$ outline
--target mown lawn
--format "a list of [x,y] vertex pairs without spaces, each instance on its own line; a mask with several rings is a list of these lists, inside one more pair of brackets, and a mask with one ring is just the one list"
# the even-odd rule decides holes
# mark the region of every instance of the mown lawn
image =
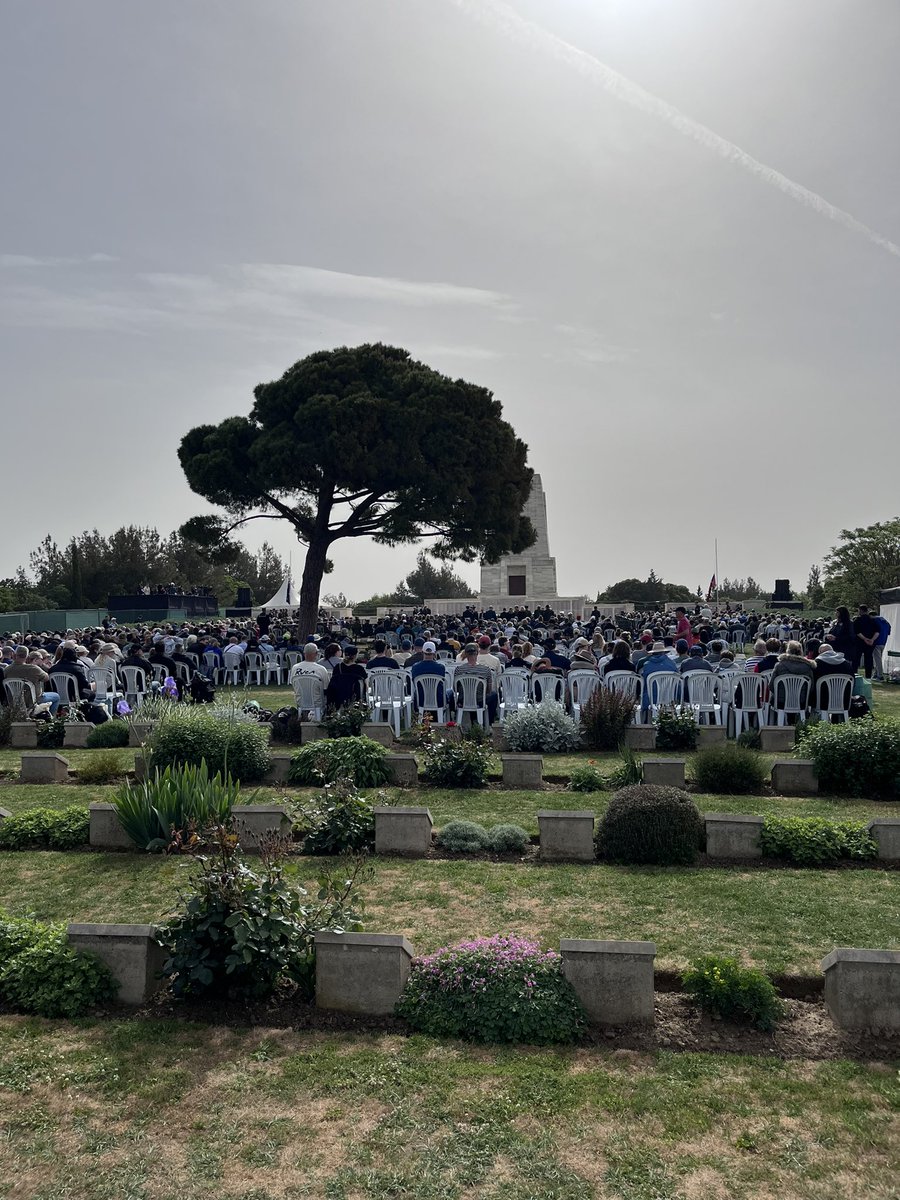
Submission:
[[[367,930],[407,935],[421,953],[464,937],[515,931],[556,947],[561,937],[655,940],[659,967],[679,968],[704,952],[733,953],[772,972],[817,974],[821,957],[836,946],[900,949],[900,872],[875,869],[854,870],[629,868],[604,865],[529,865],[472,860],[436,861],[374,858],[374,879],[365,885]],[[153,922],[170,912],[190,880],[192,864],[184,858],[92,853],[10,852],[0,854],[0,908],[60,921]],[[300,859],[289,868],[300,882],[313,884],[328,859]]]
[[419,1037],[319,1033],[118,1020],[74,1025],[0,1017],[0,1200],[397,1200],[766,1200],[887,1200],[896,1196],[898,1087],[892,1065],[587,1049],[478,1048]]

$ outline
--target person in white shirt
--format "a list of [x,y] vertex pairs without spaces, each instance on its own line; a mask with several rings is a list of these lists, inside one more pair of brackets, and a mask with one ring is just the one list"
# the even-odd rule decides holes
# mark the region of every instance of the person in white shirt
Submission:
[[223,653],[224,665],[227,670],[235,670],[240,669],[247,646],[245,642],[238,642],[237,637],[231,637],[228,643],[223,649]]
[[312,676],[321,680],[323,687],[327,688],[331,678],[331,674],[325,666],[317,662],[318,650],[314,643],[309,643],[303,649],[303,659],[294,665],[289,674],[288,683],[296,693],[296,681],[299,676]]

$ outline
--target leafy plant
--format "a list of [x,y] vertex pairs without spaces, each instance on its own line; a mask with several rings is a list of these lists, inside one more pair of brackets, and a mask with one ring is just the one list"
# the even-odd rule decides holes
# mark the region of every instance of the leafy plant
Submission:
[[116,750],[109,750],[96,752],[78,768],[78,777],[81,783],[99,785],[109,783],[121,777],[126,772]]
[[695,750],[698,740],[698,727],[691,714],[680,714],[673,705],[660,708],[657,723],[657,750]]
[[23,706],[17,705],[0,705],[0,747],[9,746],[11,739],[11,727],[14,722],[23,722],[28,719],[27,712]]
[[631,748],[623,744],[619,748],[619,754],[623,761],[620,765],[613,769],[608,779],[608,786],[614,790],[618,790],[635,785],[640,784],[643,776],[643,766],[642,761]]
[[621,742],[627,729],[634,720],[634,700],[628,696],[603,686],[598,686],[581,709],[581,732],[584,743],[592,749],[607,751],[615,750]]
[[92,728],[86,739],[87,748],[121,748],[129,745],[129,724],[125,721],[118,718],[105,722]]
[[699,750],[693,761],[693,773],[695,782],[700,792],[736,795],[760,792],[766,777],[765,764],[757,752],[734,744],[718,745]]
[[365,703],[358,701],[342,707],[329,709],[321,723],[329,738],[357,737],[361,735],[364,724],[369,720],[369,709]]
[[258,869],[251,869],[243,859],[235,834],[223,826],[217,827],[207,853],[195,854],[199,867],[190,895],[182,898],[183,911],[158,932],[158,939],[170,952],[162,970],[176,996],[235,996],[269,997],[281,982],[291,982],[308,998],[314,989],[315,933],[324,931],[345,932],[361,929],[362,904],[357,890],[364,877],[362,861],[358,859],[347,874],[325,873],[320,877],[316,902],[310,902],[304,889],[286,879],[277,845],[263,845]]
[[763,1030],[771,1030],[785,1009],[771,981],[764,973],[756,969],[741,966],[733,957],[708,955],[697,959],[681,978],[684,989],[704,1011],[727,1020],[745,1020]]
[[228,709],[202,705],[170,705],[154,725],[150,738],[153,765],[160,769],[183,764],[199,765],[205,761],[211,775],[228,773],[233,779],[246,782],[262,779],[269,767],[268,727],[240,712],[234,707]]
[[350,779],[358,787],[378,787],[388,780],[387,751],[384,746],[366,737],[346,737],[337,739],[320,739],[301,748],[291,761],[288,776],[290,784],[302,786],[319,786],[340,778]]
[[574,792],[590,793],[605,790],[606,786],[606,779],[594,763],[592,759],[587,764],[575,766],[571,771],[568,789]]
[[737,739],[737,745],[752,750],[760,750],[762,742],[760,728],[758,727],[749,727],[742,732]]
[[89,842],[89,811],[76,805],[59,810],[42,808],[31,809],[11,816],[0,822],[0,850],[39,849],[70,850],[79,848]]
[[766,816],[763,822],[761,844],[763,855],[784,858],[802,865],[831,865],[843,859],[869,860],[877,858],[878,848],[865,823],[854,821],[834,821],[819,817],[788,817]]
[[475,853],[487,851],[490,845],[490,837],[487,830],[479,824],[469,821],[456,819],[451,821],[436,833],[436,843],[440,848],[455,853]]
[[432,740],[425,748],[423,754],[423,776],[426,782],[434,786],[452,788],[481,788],[485,786],[493,755],[488,747],[472,741],[463,741],[456,743]]
[[240,801],[240,786],[228,776],[223,780],[220,775],[210,776],[205,760],[198,766],[190,764],[153,771],[148,778],[136,784],[126,783],[117,791],[114,803],[118,818],[124,830],[137,846],[151,852],[159,852],[169,847],[175,833],[183,835],[192,830],[200,832],[230,822],[232,807]]
[[318,809],[315,821],[307,832],[303,842],[303,852],[312,855],[336,855],[365,852],[374,844],[374,809],[366,798],[360,794],[352,780],[342,778],[324,785],[322,802]]
[[37,723],[37,746],[42,749],[56,749],[64,746],[66,722],[64,718],[58,717],[49,721]]
[[900,721],[884,718],[865,718],[834,725],[823,721],[803,728],[797,753],[812,760],[822,790],[831,793],[866,797],[895,794],[900,780]]
[[78,952],[68,944],[65,926],[44,924],[30,918],[17,920],[0,916],[0,1001],[21,1012],[49,1018],[80,1016],[92,1007],[113,1000],[117,989],[109,968],[94,956]]
[[417,1031],[440,1037],[454,1037],[486,1042],[564,1043],[574,1041],[585,1028],[585,1016],[571,985],[562,973],[561,958],[555,951],[542,951],[536,943],[509,934],[459,943],[413,961],[408,980],[396,1010]]
[[479,745],[492,745],[492,736],[490,730],[486,729],[479,721],[470,721],[468,725],[464,726],[460,726],[460,736],[462,741],[469,741]]
[[523,854],[530,840],[527,831],[518,826],[511,824],[500,824],[491,828],[488,832],[490,850],[496,854]]
[[678,788],[649,785],[637,785],[615,792],[599,824],[596,840],[600,857],[623,863],[635,864],[688,865],[694,862],[704,842],[705,826],[699,811],[686,792]]
[[566,712],[562,704],[556,701],[546,701],[538,705],[532,705],[509,714],[502,723],[502,731],[511,751],[531,753],[563,753],[578,749],[581,743],[581,731],[579,725]]

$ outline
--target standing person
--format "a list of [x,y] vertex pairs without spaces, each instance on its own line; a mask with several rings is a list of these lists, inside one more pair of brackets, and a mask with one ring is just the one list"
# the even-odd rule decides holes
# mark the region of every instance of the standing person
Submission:
[[829,645],[832,650],[843,655],[846,661],[854,667],[854,674],[858,666],[858,660],[856,656],[857,638],[848,610],[845,606],[841,606],[836,609],[836,618],[824,639]]
[[676,629],[675,633],[676,639],[685,639],[688,648],[693,644],[693,633],[691,623],[686,614],[686,609],[680,606],[675,609],[676,621]]
[[875,675],[876,680],[883,681],[884,677],[883,656],[888,639],[892,631],[891,625],[881,613],[874,618],[879,627],[879,633],[878,638],[873,648],[873,655]]
[[880,634],[880,628],[875,618],[871,616],[866,605],[858,605],[858,617],[853,621],[853,627],[856,638],[855,655],[854,663],[857,669],[862,659],[866,679],[871,679],[874,665],[874,648]]

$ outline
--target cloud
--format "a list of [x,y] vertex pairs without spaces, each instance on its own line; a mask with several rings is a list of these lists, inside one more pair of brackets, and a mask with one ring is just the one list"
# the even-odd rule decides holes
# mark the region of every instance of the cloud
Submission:
[[499,292],[444,282],[419,282],[390,277],[361,275],[299,265],[258,263],[243,265],[241,269],[248,283],[275,290],[329,299],[428,306],[453,305],[484,307],[502,307],[510,302],[508,297]]
[[548,353],[544,356],[559,361],[569,361],[573,359],[593,365],[619,363],[625,362],[633,357],[633,351],[629,348],[605,342],[597,331],[583,325],[558,323],[553,326],[554,330],[568,340],[568,348]]
[[860,235],[894,255],[900,257],[900,246],[872,229],[849,213],[754,157],[742,149],[605,64],[594,56],[578,48],[523,17],[502,0],[450,0],[462,11],[510,39],[547,53],[572,68],[624,103],[658,119],[713,153],[735,164],[800,204]]
[[17,268],[39,268],[89,264],[113,263],[119,261],[117,257],[102,253],[96,253],[87,256],[71,257],[45,256],[36,256],[13,254],[0,254],[0,268],[12,269]]

